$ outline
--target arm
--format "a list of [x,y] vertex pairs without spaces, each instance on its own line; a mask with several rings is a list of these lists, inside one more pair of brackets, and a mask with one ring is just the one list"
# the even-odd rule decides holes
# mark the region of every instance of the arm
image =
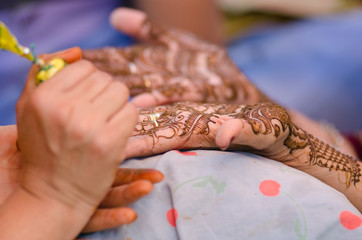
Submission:
[[205,104],[185,102],[170,105],[141,109],[139,121],[126,149],[127,157],[142,156],[160,153],[173,149],[209,149],[238,150],[252,152],[270,159],[278,161],[307,173],[319,179],[344,194],[358,210],[362,211],[361,200],[361,165],[359,161],[336,150],[332,147],[295,125],[285,109],[272,103],[262,103],[251,105]]
[[18,188],[0,208],[1,236],[4,239],[45,239],[49,238],[58,239],[74,239],[75,237],[84,226],[88,219],[91,215],[83,213],[82,204],[75,204],[71,207],[62,205],[57,202],[38,198],[21,188]]
[[[116,177],[111,188],[87,224],[82,231],[84,233],[98,231],[120,226],[124,224],[128,224],[135,220],[137,216],[134,210],[126,206],[136,201],[140,198],[148,194],[153,188],[153,184],[162,181],[163,177],[162,173],[152,169],[131,169],[121,168],[117,170]],[[16,145],[17,138],[18,138],[16,125],[0,126],[0,143],[1,147],[0,154],[0,208],[4,203],[18,188],[20,182],[22,165],[21,160],[21,155]],[[20,205],[23,206],[28,205],[30,201]],[[18,216],[12,212],[10,216]],[[2,207],[5,209],[12,209],[5,206]],[[15,208],[19,209],[20,207]]]
[[[234,120],[226,123],[220,129],[216,138],[216,142],[225,149],[229,147],[239,149],[245,144],[258,154],[279,161],[304,172],[318,179],[343,193],[358,210],[362,213],[362,171],[361,162],[351,156],[342,153],[294,124],[286,110],[276,105],[260,104],[244,113],[244,119],[242,124]],[[259,147],[264,145],[266,147]]]
[[[51,79],[36,88],[34,78],[37,68],[33,67],[30,72],[24,91],[17,105],[18,129],[18,145],[21,150],[21,177],[19,185],[0,207],[0,230],[1,238],[8,239],[74,239],[91,217],[112,184],[119,164],[123,159],[125,142],[131,132],[137,112],[127,101],[127,89],[122,85],[113,81],[111,77],[97,70],[89,63],[84,60],[80,60],[70,64]],[[109,96],[113,101],[100,111],[98,105],[108,101]],[[69,54],[75,53],[73,49]],[[89,114],[94,115],[90,119]],[[120,128],[121,122],[124,127]],[[126,115],[128,120],[124,121]]]
[[[117,48],[108,48],[84,51],[84,57],[94,63],[98,68],[111,74],[116,79],[125,83],[130,90],[133,97],[132,102],[139,107],[156,106],[181,101],[205,102],[212,103],[253,104],[270,101],[233,63],[223,48],[203,41],[183,32],[162,29],[147,19],[146,15],[139,11],[122,8],[114,11],[111,17],[111,22],[116,29],[145,41],[152,45],[141,45],[123,49]],[[318,123],[295,111],[290,111],[291,117],[295,123],[312,134],[329,143],[336,141]],[[340,148],[343,152],[356,155],[347,140]]]

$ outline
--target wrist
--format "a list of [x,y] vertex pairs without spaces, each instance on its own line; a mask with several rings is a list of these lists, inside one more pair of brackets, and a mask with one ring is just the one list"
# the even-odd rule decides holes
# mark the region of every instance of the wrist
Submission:
[[9,239],[40,239],[74,239],[86,224],[92,213],[86,214],[82,211],[76,208],[71,208],[57,201],[37,197],[30,193],[22,187],[18,187],[14,192],[0,208],[0,238]]
[[90,212],[94,211],[95,208],[99,203],[102,197],[98,196],[99,195],[93,196],[91,191],[85,191],[88,189],[84,189],[75,181],[69,181],[64,177],[60,178],[55,176],[52,172],[42,174],[36,169],[28,170],[30,169],[24,169],[20,183],[20,187],[29,194],[43,202],[53,203],[57,205],[61,205],[65,208],[70,209],[75,209],[82,214],[87,214]]

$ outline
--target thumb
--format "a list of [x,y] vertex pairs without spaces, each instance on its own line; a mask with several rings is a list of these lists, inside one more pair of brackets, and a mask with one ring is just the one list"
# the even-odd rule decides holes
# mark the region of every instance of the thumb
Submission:
[[225,150],[229,147],[231,143],[236,141],[240,142],[241,141],[242,143],[242,139],[238,139],[243,137],[244,123],[239,119],[232,119],[223,123],[218,130],[216,134],[215,141],[215,143],[221,148],[219,149]]
[[[78,47],[74,47],[62,51],[49,54],[41,54],[37,57],[45,62],[47,62],[55,58],[60,58],[62,59],[69,64],[70,63],[74,62],[82,58],[82,50]],[[39,66],[34,64],[31,68],[28,75],[24,90],[24,92],[31,91],[36,87],[35,80],[36,75],[40,68]]]
[[268,148],[272,144],[276,141],[276,136],[272,134],[255,133],[251,125],[247,120],[243,119],[232,119],[223,123],[218,130],[216,134],[215,141],[217,145],[223,150],[228,148],[234,144],[230,149],[245,150],[264,150]]
[[[266,147],[269,143],[270,139],[264,135],[256,134],[253,130],[251,126],[246,120],[242,119],[232,119],[228,120],[221,125],[216,134],[215,141],[217,145],[220,149],[225,150],[230,147],[235,149],[236,145],[238,150],[255,149],[262,149]],[[229,145],[234,145],[233,148]]]
[[[74,62],[82,58],[82,50],[78,47],[72,47],[74,48],[67,49],[63,51],[58,52],[49,54],[42,54],[37,57],[41,59],[45,62],[49,61],[57,57],[63,59],[65,62],[70,63]],[[28,74],[26,82],[22,93],[18,101],[17,106],[17,112],[21,111],[23,105],[27,99],[29,95],[36,87],[36,83],[35,79],[37,74],[40,69],[40,67],[39,66],[34,64],[31,68]]]

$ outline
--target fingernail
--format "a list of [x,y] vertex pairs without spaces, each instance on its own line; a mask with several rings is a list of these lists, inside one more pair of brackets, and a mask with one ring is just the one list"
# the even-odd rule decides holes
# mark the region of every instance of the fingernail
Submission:
[[77,47],[74,47],[70,48],[53,53],[55,54],[64,54],[75,50],[79,48]]

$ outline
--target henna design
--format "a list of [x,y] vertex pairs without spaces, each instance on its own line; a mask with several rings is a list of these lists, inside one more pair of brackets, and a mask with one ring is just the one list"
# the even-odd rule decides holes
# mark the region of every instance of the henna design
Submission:
[[[192,103],[175,103],[177,104],[152,108],[141,109],[140,114],[141,118],[139,123],[136,127],[134,135],[147,135],[153,137],[153,145],[159,142],[161,138],[168,139],[175,138],[183,142],[187,142],[192,135],[208,135],[210,132],[209,123],[216,123],[212,118],[218,118],[211,108],[215,105],[204,105]],[[150,116],[156,113],[160,114],[156,122],[152,121]]]
[[348,188],[351,184],[355,185],[361,181],[361,176],[362,176],[359,162],[352,157],[344,154],[327,144],[311,135],[308,135],[308,141],[310,145],[311,150],[309,156],[310,165],[316,165],[323,168],[327,168],[331,171],[334,170],[340,172],[342,172],[346,175],[344,180],[340,179],[340,182],[345,183]]
[[[143,25],[140,35],[145,37],[153,43],[152,45],[141,45],[129,47],[123,49],[110,47],[96,50],[90,50],[84,51],[84,58],[93,62],[98,68],[109,73],[119,80],[125,82],[130,89],[133,96],[143,92],[148,92],[155,90],[167,98],[178,96],[180,100],[189,100],[213,103],[234,103],[253,104],[263,101],[269,101],[240,71],[230,59],[225,49],[216,45],[207,43],[190,34],[181,31],[173,30],[165,30],[158,27],[146,20]],[[146,85],[144,80],[136,80],[150,74],[157,77],[149,78],[150,83]]]
[[[257,141],[254,140],[250,142],[240,143],[239,148],[236,146],[235,150],[247,150],[252,151],[260,155],[284,162],[295,159],[301,158],[302,161],[306,160],[309,165],[313,165],[343,174],[344,178],[339,180],[348,187],[356,184],[361,181],[361,169],[359,163],[355,159],[340,152],[304,131],[304,130],[293,124],[287,112],[283,107],[271,103],[267,103],[252,105],[206,104],[186,102],[141,110],[141,121],[137,126],[135,135],[147,135],[152,137],[154,145],[161,141],[161,139],[172,139],[180,142],[179,147],[182,148],[192,138],[198,138],[197,142],[193,144],[200,144],[192,147],[211,147],[215,148],[216,144],[203,146],[205,139],[207,144],[213,141],[212,137],[217,129],[213,128],[217,123],[218,119],[240,119],[245,120],[250,126],[256,138],[259,134],[270,137],[259,137]],[[160,114],[156,124],[149,118],[155,113]],[[261,149],[260,150],[260,146],[265,146]]]
[[[344,173],[345,177],[344,181],[340,179],[340,182],[343,182],[348,188],[351,184],[355,185],[361,181],[361,170],[358,161],[350,156],[344,154],[320,140],[307,133],[292,123],[285,109],[279,106],[271,104],[258,104],[253,107],[250,106],[246,108],[243,118],[247,120],[252,127],[254,134],[272,134],[274,131],[274,135],[277,139],[283,131],[284,132],[288,129],[288,135],[285,139],[283,145],[289,149],[289,154],[293,154],[293,151],[309,147],[309,165],[316,165],[323,168],[326,168],[330,171],[335,170],[335,171]],[[278,124],[273,124],[271,123],[276,120]],[[282,127],[282,129],[279,127],[279,123]],[[279,161],[283,159],[275,159]]]

